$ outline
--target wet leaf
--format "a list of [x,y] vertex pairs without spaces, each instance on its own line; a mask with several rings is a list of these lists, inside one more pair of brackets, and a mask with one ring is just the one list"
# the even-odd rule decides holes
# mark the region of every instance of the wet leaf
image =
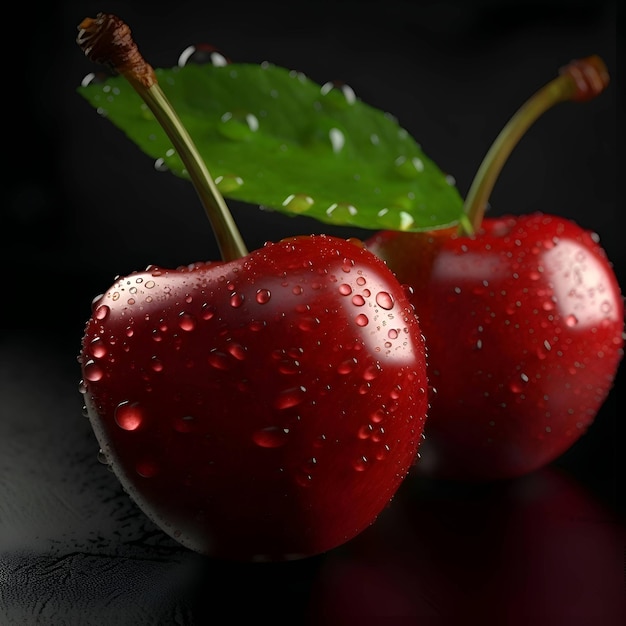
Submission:
[[[193,138],[221,192],[226,197],[292,214],[305,214],[322,222],[376,229],[422,230],[448,226],[457,222],[462,211],[462,199],[451,181],[392,116],[370,106],[359,99],[348,86],[329,83],[320,86],[301,73],[266,64],[190,65],[156,70],[159,83]],[[79,87],[81,94],[146,153],[178,176],[186,176],[183,166],[166,135],[142,100],[122,77],[112,77],[103,82]]]

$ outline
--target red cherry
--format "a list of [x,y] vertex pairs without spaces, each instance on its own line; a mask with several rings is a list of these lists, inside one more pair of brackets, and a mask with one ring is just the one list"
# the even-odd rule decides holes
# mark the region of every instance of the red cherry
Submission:
[[358,242],[321,235],[292,237],[248,254],[209,175],[131,39],[128,27],[115,16],[102,15],[82,22],[79,42],[92,59],[111,61],[145,99],[177,147],[213,223],[224,258],[223,262],[199,263],[171,270],[154,267],[119,279],[96,301],[84,334],[80,356],[84,397],[91,423],[105,458],[131,497],[158,526],[188,548],[213,556],[242,560],[279,560],[304,557],[330,550],[362,532],[389,503],[417,457],[427,405],[424,341],[407,293],[384,263]]
[[427,344],[429,380],[437,392],[432,398],[420,467],[435,474],[457,478],[486,479],[518,476],[545,465],[565,452],[588,428],[609,392],[622,355],[624,318],[623,301],[613,269],[594,234],[565,219],[539,214],[483,220],[481,229],[471,237],[447,233],[417,234],[385,232],[368,241],[369,249],[385,258],[401,282],[412,285],[412,297]]
[[503,162],[522,134],[539,115],[561,99],[586,100],[603,91],[609,78],[602,60],[592,57],[571,63],[518,111],[496,140],[480,168],[466,200],[467,228],[472,234],[447,230],[430,233],[381,232],[366,242],[368,248],[386,261],[400,281],[412,287],[412,299],[427,343],[429,380],[434,389],[420,468],[437,476],[461,479],[493,479],[517,476],[546,465],[567,450],[589,427],[612,386],[623,351],[624,312],[622,295],[612,267],[594,234],[563,218],[541,214],[482,219],[489,194]]
[[361,247],[332,237],[312,236],[285,240],[228,263],[198,264],[173,270],[154,268],[119,279],[96,303],[84,335],[81,359],[90,419],[104,455],[128,492],[154,521],[182,543],[203,553],[240,558],[277,558],[321,552],[341,544],[369,525],[387,504],[415,460],[427,404],[424,351],[418,325],[405,293],[382,262]]

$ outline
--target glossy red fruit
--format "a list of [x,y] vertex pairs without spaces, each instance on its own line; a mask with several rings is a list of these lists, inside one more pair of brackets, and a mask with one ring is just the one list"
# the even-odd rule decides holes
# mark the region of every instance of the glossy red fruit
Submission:
[[485,219],[474,236],[462,236],[449,232],[415,234],[382,231],[366,242],[368,248],[385,260],[401,281],[413,287],[412,298],[428,348],[428,368],[430,383],[434,388],[419,468],[434,475],[459,479],[498,479],[522,475],[553,461],[585,433],[607,396],[623,354],[624,311],[622,294],[612,267],[596,235],[563,218],[537,213],[531,215]]
[[86,404],[91,423],[107,461],[133,499],[163,530],[191,549],[214,556],[248,560],[297,558],[323,552],[347,541],[371,524],[389,501],[415,461],[427,407],[426,368],[422,334],[406,293],[382,261],[354,242],[321,235],[297,237],[268,245],[242,258],[225,263],[200,263],[170,271],[155,267],[121,278],[94,303],[92,316],[87,323],[80,356]]

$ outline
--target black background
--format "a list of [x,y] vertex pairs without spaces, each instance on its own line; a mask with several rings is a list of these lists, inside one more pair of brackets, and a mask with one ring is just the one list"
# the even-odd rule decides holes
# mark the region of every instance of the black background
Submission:
[[[270,62],[303,72],[317,82],[344,80],[363,101],[394,114],[465,195],[487,147],[516,109],[571,59],[598,53],[606,62],[613,81],[604,94],[588,104],[561,104],[538,120],[511,155],[491,198],[491,214],[543,211],[568,217],[598,233],[622,286],[626,283],[618,165],[623,154],[619,109],[623,106],[616,2],[507,1],[387,2],[66,3],[14,6],[4,28],[15,32],[15,39],[3,38],[4,197],[1,227],[0,390],[0,623],[33,624],[207,624],[219,615],[289,616],[292,623],[377,623],[375,616],[402,616],[411,624],[438,623],[453,615],[482,616],[484,624],[548,623],[582,624],[601,616],[611,626],[624,617],[624,482],[620,483],[622,365],[613,391],[589,432],[551,467],[513,483],[472,487],[407,481],[392,508],[363,536],[330,554],[299,563],[249,567],[211,561],[186,552],[150,525],[121,492],[114,477],[96,462],[97,446],[81,410],[76,355],[92,298],[108,287],[114,277],[153,264],[172,266],[219,257],[215,241],[191,184],[155,170],[150,160],[75,93],[82,76],[97,69],[75,45],[77,23],[102,11],[119,14],[131,27],[135,41],[153,67],[170,67],[189,44],[210,43],[236,62]],[[286,235],[314,231],[359,236],[367,234],[229,203],[249,249]]]

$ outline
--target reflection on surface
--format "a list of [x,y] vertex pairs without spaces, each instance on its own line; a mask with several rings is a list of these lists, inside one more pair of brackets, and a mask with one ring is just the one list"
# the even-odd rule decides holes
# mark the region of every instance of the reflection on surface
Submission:
[[549,468],[514,481],[484,485],[459,485],[410,477],[375,524],[349,543],[322,556],[296,562],[246,565],[212,560],[186,550],[155,528],[121,489],[115,477],[97,461],[97,446],[87,420],[81,416],[74,355],[42,350],[21,338],[3,343],[0,389],[4,412],[0,424],[0,624],[118,625],[168,624],[188,626],[213,622],[218,615],[286,618],[290,624],[324,625],[334,623],[364,626],[382,616],[404,617],[402,624],[461,624],[461,618],[483,618],[484,625],[541,626],[550,624],[619,626],[624,615],[623,561],[624,527],[617,517],[569,475]]

